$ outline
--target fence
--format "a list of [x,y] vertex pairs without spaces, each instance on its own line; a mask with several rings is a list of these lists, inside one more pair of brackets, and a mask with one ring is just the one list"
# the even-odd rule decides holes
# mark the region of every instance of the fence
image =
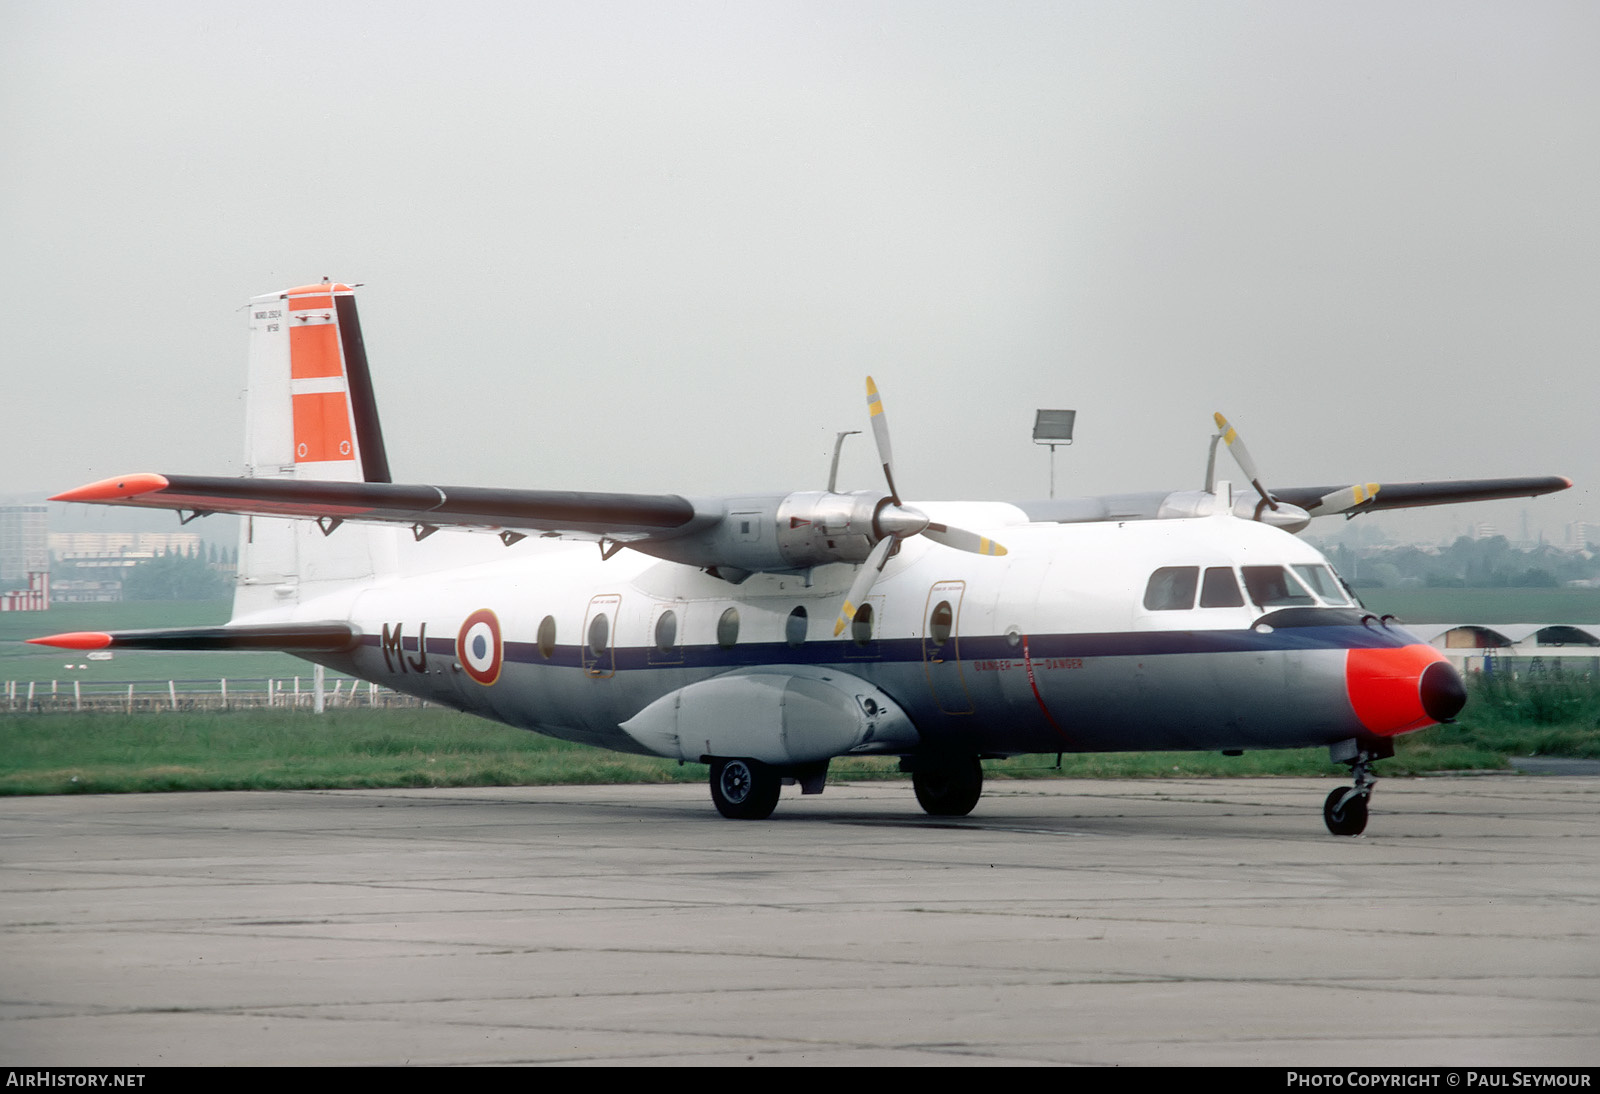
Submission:
[[[39,713],[81,711],[119,712],[202,711],[269,708],[314,710],[316,695],[312,678],[297,677],[196,680],[83,681],[79,680],[7,681],[0,710],[18,713]],[[428,705],[422,700],[346,676],[326,679],[322,696],[325,708],[415,708]]]

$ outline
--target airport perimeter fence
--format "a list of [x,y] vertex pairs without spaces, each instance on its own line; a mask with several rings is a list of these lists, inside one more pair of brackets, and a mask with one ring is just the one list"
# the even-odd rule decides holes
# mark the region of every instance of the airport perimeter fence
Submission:
[[[239,709],[284,709],[313,711],[317,702],[313,677],[296,677],[192,680],[83,681],[79,680],[7,681],[0,699],[0,711],[15,713],[98,712],[225,711]],[[325,682],[322,701],[325,709],[362,708],[366,709],[417,708],[429,705],[426,701],[350,677],[329,677]]]

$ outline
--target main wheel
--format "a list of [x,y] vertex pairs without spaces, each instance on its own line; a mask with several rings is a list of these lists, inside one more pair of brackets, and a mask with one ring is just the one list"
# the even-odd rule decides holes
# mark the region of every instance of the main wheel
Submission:
[[1324,805],[1324,818],[1329,831],[1334,835],[1354,836],[1363,833],[1368,819],[1368,801],[1365,795],[1346,797],[1354,788],[1340,787],[1329,793]]
[[771,816],[780,797],[782,785],[780,777],[773,769],[758,761],[742,759],[715,760],[711,765],[709,779],[711,796],[719,812],[726,818],[759,820]]
[[973,810],[982,793],[983,775],[980,759],[976,756],[968,756],[942,762],[936,765],[920,766],[912,772],[913,787],[919,804],[928,815],[946,817],[965,816]]

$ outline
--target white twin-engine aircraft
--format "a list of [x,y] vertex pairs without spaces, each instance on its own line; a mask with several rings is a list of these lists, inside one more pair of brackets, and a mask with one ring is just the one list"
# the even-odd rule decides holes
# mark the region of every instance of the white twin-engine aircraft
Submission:
[[[767,818],[786,783],[819,794],[833,756],[898,755],[924,811],[936,816],[967,815],[981,796],[981,757],[1086,751],[1278,749],[1325,745],[1354,775],[1324,803],[1328,829],[1349,836],[1365,829],[1374,761],[1392,754],[1394,737],[1454,717],[1467,698],[1460,677],[1436,650],[1362,606],[1319,553],[1293,536],[1314,516],[1548,493],[1572,485],[1559,477],[1267,490],[1236,433],[1217,415],[1223,439],[1256,490],[1238,498],[1208,470],[1206,490],[1015,503],[903,503],[896,486],[884,407],[870,378],[867,403],[888,490],[700,498],[395,484],[391,480],[352,290],[327,281],[253,299],[245,478],[136,474],[80,487],[53,500],[175,509],[183,520],[222,511],[244,515],[233,620],[223,627],[58,635],[33,641],[75,649],[276,649],[430,700],[522,728],[604,747],[710,764],[710,795],[724,817]],[[427,537],[456,529],[495,533],[506,550],[481,537]]]

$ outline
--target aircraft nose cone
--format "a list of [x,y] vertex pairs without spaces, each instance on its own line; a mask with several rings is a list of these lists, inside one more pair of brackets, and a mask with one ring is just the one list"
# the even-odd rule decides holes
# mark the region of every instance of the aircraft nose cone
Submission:
[[1431,646],[1419,643],[1400,647],[1359,648],[1347,651],[1346,688],[1353,713],[1366,731],[1387,737],[1416,730],[1453,716],[1464,704],[1466,696],[1460,677],[1439,652]]
[[1467,701],[1467,692],[1463,680],[1454,667],[1445,662],[1436,662],[1425,669],[1419,682],[1420,696],[1424,710],[1431,719],[1440,722],[1448,721],[1461,711]]

